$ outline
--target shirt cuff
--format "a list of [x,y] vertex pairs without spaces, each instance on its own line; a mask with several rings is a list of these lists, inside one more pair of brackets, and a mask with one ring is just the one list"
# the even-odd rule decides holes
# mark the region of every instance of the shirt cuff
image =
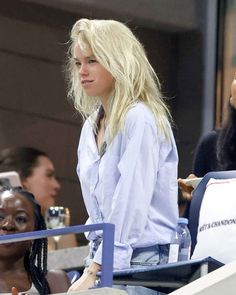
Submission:
[[[113,268],[116,269],[121,269],[130,268],[130,263],[133,251],[133,250],[130,245],[126,244],[122,244],[117,242],[115,242],[114,249],[114,253]],[[93,261],[101,265],[102,265],[102,243],[101,243],[98,248],[93,259]]]

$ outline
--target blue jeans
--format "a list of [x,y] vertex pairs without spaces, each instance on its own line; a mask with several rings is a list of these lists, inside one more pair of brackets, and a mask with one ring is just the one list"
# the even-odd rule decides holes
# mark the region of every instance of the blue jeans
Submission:
[[[139,268],[143,266],[143,267],[152,266],[160,264],[164,264],[168,262],[169,250],[169,244],[165,244],[167,245],[156,245],[148,247],[142,248],[138,248],[133,251],[133,254],[131,260],[131,268],[139,267]],[[115,285],[114,288],[125,290],[129,295],[158,295],[165,294],[152,289],[140,286],[119,286]]]
[[[151,266],[155,265],[168,263],[169,249],[169,244],[164,244],[166,245],[156,245],[147,247],[139,248],[134,249],[133,254],[131,258],[131,268],[134,267]],[[89,256],[85,258],[84,263],[85,267],[88,267],[92,261],[98,247],[101,241],[102,240],[96,240],[92,242],[90,242],[90,251]]]
[[[155,245],[153,246],[134,249],[133,254],[131,258],[131,268],[140,267],[154,266],[155,265],[164,264],[168,262],[169,250],[169,244],[164,244],[166,245]],[[160,295],[165,294],[145,287],[139,286],[135,286],[113,285],[114,288],[124,290],[129,294],[127,295]],[[97,247],[96,243],[92,243],[92,245],[90,245],[90,257],[86,259],[86,266],[88,266],[91,261],[93,257]]]
[[135,249],[131,258],[131,267],[153,266],[155,265],[168,263],[169,249],[169,244],[164,244],[166,245],[156,245],[148,247],[140,248]]

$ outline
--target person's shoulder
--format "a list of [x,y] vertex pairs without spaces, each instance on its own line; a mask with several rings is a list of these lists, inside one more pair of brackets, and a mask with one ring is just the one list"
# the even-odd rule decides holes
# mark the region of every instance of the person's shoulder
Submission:
[[217,141],[219,133],[219,130],[212,130],[202,136],[198,142],[196,150],[196,155],[205,154],[207,157],[208,153],[213,154],[214,154],[216,150]]
[[155,123],[155,120],[153,115],[151,111],[145,103],[141,102],[137,102],[129,109],[126,115],[126,121],[131,121],[144,123],[143,122]]
[[92,114],[84,120],[82,128],[82,130],[81,134],[82,134],[93,131],[95,127],[96,123],[96,118],[97,112],[95,112]]
[[212,143],[216,142],[217,139],[219,134],[219,130],[215,129],[214,129],[203,135],[200,141],[204,144],[205,143],[209,143],[213,142]]

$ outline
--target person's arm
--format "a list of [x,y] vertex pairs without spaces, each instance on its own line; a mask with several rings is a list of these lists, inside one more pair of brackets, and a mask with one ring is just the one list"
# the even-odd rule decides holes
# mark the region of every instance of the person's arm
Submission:
[[62,293],[67,291],[71,284],[67,275],[65,271],[61,270],[49,270],[47,274],[47,278],[51,292],[52,293]]
[[16,287],[12,287],[11,294],[14,295],[18,295],[19,293]]
[[85,269],[82,275],[76,282],[72,284],[68,291],[68,292],[79,291],[87,290],[88,289],[94,287],[95,283],[96,283],[97,275],[96,275],[99,270],[100,272],[101,267],[100,265],[94,262],[92,262],[90,266],[86,268]]
[[[178,178],[178,185],[184,199],[184,200],[189,201],[192,199],[192,193],[194,189],[192,185],[190,184],[186,184],[186,183],[183,178]],[[196,178],[196,175],[194,174],[190,174],[186,179]]]
[[[216,143],[218,134],[217,131],[213,130],[202,137],[199,141],[197,145],[194,157],[193,169],[193,173],[190,174],[186,179],[198,177],[202,177],[208,172],[215,170],[217,166],[216,153]],[[183,198],[188,201],[191,201],[192,197],[192,193],[194,189],[191,185],[187,185],[182,178],[178,178],[178,184],[182,194]]]

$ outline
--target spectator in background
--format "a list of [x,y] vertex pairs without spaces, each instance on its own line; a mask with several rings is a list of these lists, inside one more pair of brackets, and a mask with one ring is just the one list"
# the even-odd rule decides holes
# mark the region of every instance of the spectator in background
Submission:
[[[0,244],[0,292],[5,294],[9,293],[18,294],[18,291],[27,294],[39,294],[44,295],[54,293],[61,293],[66,291],[70,285],[69,279],[64,271],[58,270],[47,270],[47,239],[43,238],[30,241],[12,242],[8,244]],[[36,230],[42,230],[47,229],[41,212],[40,207],[32,194],[19,188],[5,189],[0,192],[0,234],[3,235],[28,232]]]
[[[78,150],[78,166],[77,171],[80,181],[84,200],[89,216],[87,224],[103,222],[115,223],[114,268],[119,269],[144,265],[156,265],[163,262],[167,262],[168,258],[170,240],[177,223],[178,214],[177,201],[177,170],[178,158],[176,146],[170,123],[170,114],[162,96],[158,79],[148,60],[143,47],[128,27],[120,22],[112,20],[95,20],[81,19],[74,24],[71,33],[71,46],[69,54],[70,94],[73,98],[75,106],[86,120],[82,129]],[[102,232],[89,232],[87,237],[91,242],[90,258],[87,262],[87,267],[79,280],[73,284],[69,291],[75,291],[84,290],[94,286],[97,271],[101,268]],[[153,290],[141,287],[123,286],[130,294],[158,294]]]
[[[217,130],[213,130],[208,133],[201,138],[197,146],[194,159],[193,172],[187,178],[202,177],[207,173],[213,171],[236,170],[236,74],[231,85],[231,93],[230,97],[225,121],[223,123],[222,128]],[[178,183],[182,193],[184,199],[190,202],[192,197],[193,186],[185,184],[184,179],[179,178]],[[185,215],[188,215],[189,203],[186,209]]]
[[[16,147],[4,149],[0,153],[0,172],[15,171],[19,174],[23,188],[28,191],[32,193],[35,197],[38,203],[40,204],[43,216],[45,216],[45,210],[51,206],[55,206],[57,196],[60,189],[60,185],[55,176],[55,169],[53,164],[51,160],[48,155],[44,152],[40,150],[30,147]],[[73,247],[77,245],[76,239],[74,235],[66,235],[62,236],[58,243],[58,249],[62,248]],[[49,250],[55,249],[55,242],[51,236],[48,240]]]

